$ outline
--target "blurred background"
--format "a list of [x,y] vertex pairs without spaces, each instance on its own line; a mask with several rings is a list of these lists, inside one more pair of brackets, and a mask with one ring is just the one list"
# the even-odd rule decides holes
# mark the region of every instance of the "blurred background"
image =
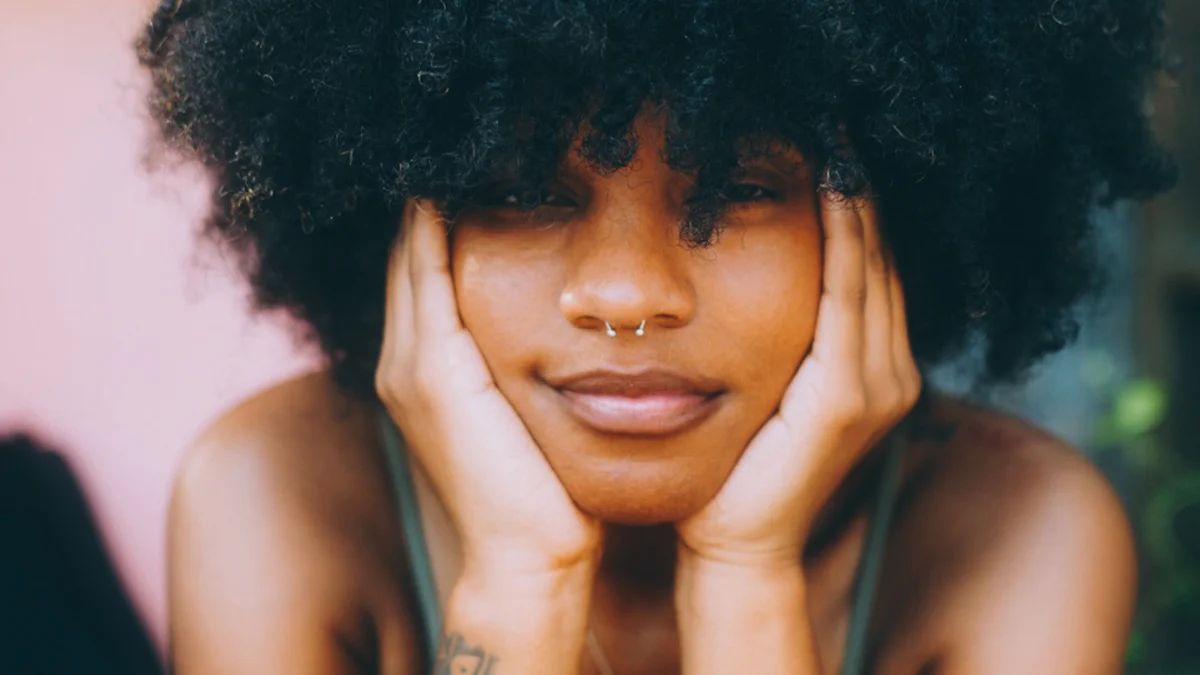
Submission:
[[[165,646],[165,524],[173,472],[187,443],[220,411],[262,386],[310,367],[316,360],[293,344],[283,323],[247,314],[244,293],[226,262],[194,245],[194,228],[205,198],[203,180],[186,169],[149,175],[140,163],[143,138],[142,87],[129,43],[150,6],[147,0],[0,0],[0,437],[30,434],[64,461],[67,473],[77,480],[99,554],[112,561],[114,604],[146,631],[145,649],[159,657]],[[1099,214],[1112,283],[1102,300],[1084,307],[1085,329],[1077,345],[1046,363],[1026,386],[987,393],[990,402],[1016,411],[1076,444],[1105,470],[1125,501],[1141,547],[1141,600],[1136,629],[1128,649],[1128,673],[1164,675],[1200,674],[1200,133],[1200,2],[1170,0],[1170,28],[1179,71],[1158,83],[1152,102],[1161,139],[1177,153],[1181,179],[1177,191],[1146,206],[1124,206]],[[18,546],[3,530],[31,517],[29,508],[0,514],[0,561],[11,560]],[[0,580],[0,615],[21,589]],[[42,456],[22,440],[3,446],[13,456]],[[935,377],[945,388],[963,391],[954,368]],[[6,505],[3,475],[7,465],[0,450],[0,509]],[[83,593],[76,589],[65,596],[78,609]],[[13,572],[0,566],[1,580]]]

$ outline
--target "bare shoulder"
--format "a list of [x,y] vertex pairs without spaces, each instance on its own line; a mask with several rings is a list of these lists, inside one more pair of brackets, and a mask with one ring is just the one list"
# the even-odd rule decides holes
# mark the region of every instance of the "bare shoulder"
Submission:
[[940,399],[934,404],[928,431],[917,430],[918,447],[922,500],[943,507],[950,501],[972,505],[960,514],[965,526],[961,534],[982,529],[995,541],[996,535],[1024,536],[1047,527],[1071,524],[1081,527],[1089,524],[1111,526],[1113,535],[1129,534],[1120,503],[1104,477],[1076,448],[1025,421],[1005,413],[951,399]]
[[215,508],[230,501],[242,502],[248,513],[273,513],[280,507],[286,507],[287,526],[319,528],[349,522],[386,527],[391,508],[387,475],[378,446],[377,421],[372,406],[339,390],[325,372],[316,372],[282,382],[247,399],[215,420],[201,435],[185,457],[177,478],[176,504]]
[[944,398],[933,405],[930,427],[916,439],[916,467],[896,532],[909,543],[901,572],[910,586],[925,594],[919,605],[936,608],[924,627],[936,638],[939,673],[1120,673],[1133,608],[1136,570],[1132,534],[1121,503],[1100,472],[1073,447],[1023,421],[1003,413]]
[[203,482],[212,474],[245,473],[247,477],[281,488],[309,487],[336,493],[327,495],[351,498],[322,506],[351,506],[362,493],[361,479],[377,474],[376,427],[370,405],[339,390],[325,372],[315,372],[279,383],[248,398],[213,421],[192,446],[180,470],[178,489],[187,490],[193,482]]
[[201,435],[182,462],[173,495],[169,530],[169,581],[173,655],[178,672],[280,672],[284,664],[296,666],[287,672],[368,673],[381,656],[380,633],[408,632],[396,580],[403,561],[386,467],[378,446],[377,421],[373,407],[340,391],[323,372],[286,381],[254,396],[221,416]]

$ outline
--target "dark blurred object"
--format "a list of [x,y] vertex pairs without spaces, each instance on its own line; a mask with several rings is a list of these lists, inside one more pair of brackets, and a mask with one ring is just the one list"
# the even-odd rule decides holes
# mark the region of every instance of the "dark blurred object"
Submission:
[[1158,133],[1178,160],[1179,178],[1176,190],[1152,202],[1142,214],[1137,232],[1136,349],[1139,376],[1160,383],[1168,405],[1164,422],[1135,449],[1141,480],[1133,499],[1142,557],[1141,611],[1131,651],[1130,670],[1131,675],[1179,675],[1200,673],[1200,163],[1200,11],[1200,4],[1193,0],[1167,0],[1167,24],[1171,54],[1177,60],[1173,75],[1160,81],[1153,101]]
[[160,675],[164,672],[153,647],[122,588],[101,541],[88,506],[73,475],[62,458],[25,435],[0,439],[0,673],[7,675]]

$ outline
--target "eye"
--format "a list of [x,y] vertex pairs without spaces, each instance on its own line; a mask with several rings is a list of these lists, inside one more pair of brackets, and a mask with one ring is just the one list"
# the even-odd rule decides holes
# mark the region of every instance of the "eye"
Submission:
[[574,202],[570,198],[546,188],[538,187],[519,187],[500,193],[497,206],[523,210],[533,210],[544,207],[559,208],[568,208],[574,206]]
[[780,195],[776,192],[756,183],[736,182],[728,185],[721,191],[721,197],[724,201],[734,203],[748,203],[777,200]]

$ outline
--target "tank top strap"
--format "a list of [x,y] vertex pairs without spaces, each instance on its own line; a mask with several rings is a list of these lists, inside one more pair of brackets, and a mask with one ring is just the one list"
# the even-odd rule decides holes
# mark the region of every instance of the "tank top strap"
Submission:
[[843,654],[841,675],[863,675],[866,664],[868,630],[879,583],[891,521],[901,482],[904,452],[908,439],[908,423],[906,419],[888,435],[886,441],[884,464],[878,485],[878,490],[873,505],[863,550],[855,576],[852,606]]
[[384,410],[379,413],[380,436],[391,476],[408,564],[411,571],[415,597],[420,615],[420,622],[425,636],[426,659],[432,661],[441,646],[443,625],[431,561],[414,484],[402,438],[392,419]]

